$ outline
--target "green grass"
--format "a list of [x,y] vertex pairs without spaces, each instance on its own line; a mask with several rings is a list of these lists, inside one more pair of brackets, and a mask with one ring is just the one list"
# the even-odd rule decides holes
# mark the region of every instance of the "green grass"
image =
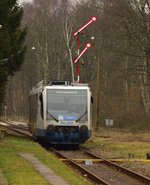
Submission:
[[49,153],[42,148],[36,143],[27,139],[23,138],[8,136],[8,138],[2,142],[0,142],[0,167],[2,170],[7,180],[10,185],[48,185],[47,181],[44,179],[35,168],[18,154],[21,153],[30,153],[34,154],[37,158],[52,169],[59,175],[65,179],[69,184],[74,185],[90,185],[91,183],[87,181],[82,177],[78,174],[74,172],[71,168],[67,167],[64,163],[58,160],[55,156],[50,153]]

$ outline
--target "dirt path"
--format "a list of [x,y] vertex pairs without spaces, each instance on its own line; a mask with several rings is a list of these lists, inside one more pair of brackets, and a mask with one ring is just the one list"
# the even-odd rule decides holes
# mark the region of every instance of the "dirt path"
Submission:
[[34,156],[33,154],[25,153],[21,154],[20,155],[33,165],[44,177],[51,185],[69,185],[68,183],[64,181],[61,177],[56,174],[49,168],[41,162],[35,157]]

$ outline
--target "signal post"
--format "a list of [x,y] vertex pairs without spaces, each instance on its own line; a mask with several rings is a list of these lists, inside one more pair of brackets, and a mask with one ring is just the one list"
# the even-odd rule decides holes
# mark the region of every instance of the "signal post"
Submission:
[[86,51],[91,47],[92,47],[91,43],[87,43],[85,48],[81,51],[81,54],[80,51],[80,43],[81,45],[80,41],[81,43],[80,36],[82,31],[98,19],[97,18],[96,16],[93,16],[91,19],[78,30],[75,32],[74,31],[74,36],[77,36],[77,40],[78,52],[78,56],[75,58],[74,63],[75,65],[78,61],[77,68],[77,82],[80,82],[80,74],[81,76],[80,71],[80,65],[79,60]]

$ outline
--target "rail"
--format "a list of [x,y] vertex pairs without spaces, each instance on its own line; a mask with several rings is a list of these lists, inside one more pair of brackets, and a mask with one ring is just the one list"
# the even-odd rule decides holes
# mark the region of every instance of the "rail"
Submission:
[[146,183],[146,185],[150,184],[150,178],[147,177],[139,174],[133,171],[119,165],[115,163],[100,157],[84,149],[80,149],[83,151],[88,155],[91,157],[101,160],[108,165],[114,167],[120,171],[137,179],[142,182]]
[[22,135],[27,137],[31,139],[33,139],[35,138],[31,135],[33,134],[31,134],[26,130],[28,129],[24,127],[24,128],[13,124],[13,123],[1,120],[0,121],[1,122],[0,125],[1,129],[10,130],[14,132]]
[[[134,184],[139,185],[146,185],[150,184],[150,180],[149,178],[139,174],[135,172],[125,168],[117,164],[102,158],[84,149],[79,149],[79,152],[82,152],[82,155],[86,155],[84,156],[78,155],[82,157],[82,159],[80,159],[76,158],[76,154],[73,150],[72,152],[72,156],[69,156],[66,151],[57,151],[57,150],[53,148],[52,150],[63,162],[67,163],[78,170],[79,171],[86,177],[94,183],[98,184],[107,185],[120,185],[120,180],[122,185],[127,185],[125,184],[132,185]],[[98,162],[98,164],[93,162],[96,161]],[[82,162],[84,164],[81,164],[81,160]],[[97,165],[96,167],[93,165]],[[95,171],[92,169],[96,169]]]
[[62,154],[60,154],[62,153],[58,151],[53,148],[52,149],[58,157],[60,157],[67,160],[68,161],[64,161],[70,164],[71,166],[75,168],[79,171],[85,176],[93,182],[97,184],[106,185],[112,185],[108,183],[99,177],[94,174],[83,167],[82,167],[77,163],[69,158]]

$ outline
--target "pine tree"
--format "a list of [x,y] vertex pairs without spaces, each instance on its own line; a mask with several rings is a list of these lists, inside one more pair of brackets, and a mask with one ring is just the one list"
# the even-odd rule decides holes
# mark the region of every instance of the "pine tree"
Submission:
[[14,75],[15,72],[19,70],[22,64],[24,59],[25,49],[24,43],[26,32],[26,28],[21,28],[21,21],[23,13],[23,10],[21,6],[20,7],[17,0],[0,0],[0,108],[4,98],[5,92],[8,76],[13,75]]

